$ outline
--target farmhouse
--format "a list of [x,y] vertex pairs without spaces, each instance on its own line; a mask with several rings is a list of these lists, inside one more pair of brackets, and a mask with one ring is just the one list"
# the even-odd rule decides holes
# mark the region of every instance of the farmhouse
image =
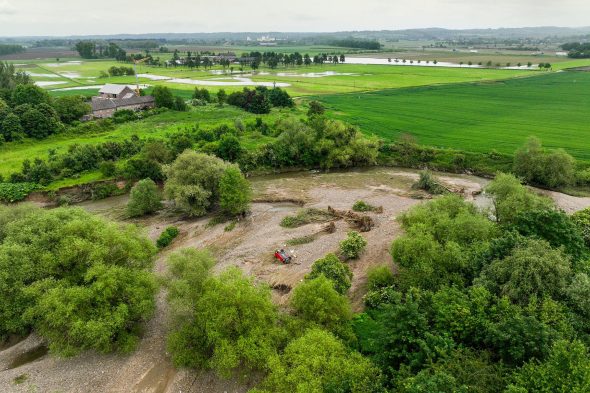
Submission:
[[100,89],[98,96],[92,98],[91,104],[92,110],[91,118],[108,118],[113,116],[116,111],[121,110],[129,110],[136,111],[148,109],[155,107],[154,96],[140,96],[132,89],[126,85],[107,84]]

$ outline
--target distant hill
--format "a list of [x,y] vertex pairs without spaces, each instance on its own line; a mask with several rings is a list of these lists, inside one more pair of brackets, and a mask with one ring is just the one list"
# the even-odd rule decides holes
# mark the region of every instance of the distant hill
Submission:
[[96,35],[57,37],[41,36],[0,38],[1,42],[31,42],[48,39],[78,40],[83,39],[116,40],[150,40],[198,42],[234,42],[245,41],[249,38],[253,40],[263,36],[269,36],[279,40],[311,42],[340,38],[350,38],[388,40],[440,40],[489,38],[504,39],[532,39],[578,37],[590,35],[590,26],[574,28],[546,26],[544,27],[501,28],[493,29],[469,29],[459,30],[439,28],[427,28],[396,30],[366,31],[345,31],[328,33],[306,32],[238,32],[192,33],[156,33],[134,34]]

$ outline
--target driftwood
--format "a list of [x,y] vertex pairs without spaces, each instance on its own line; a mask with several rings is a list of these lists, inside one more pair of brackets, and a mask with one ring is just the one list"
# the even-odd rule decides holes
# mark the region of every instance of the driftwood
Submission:
[[341,218],[345,220],[350,224],[351,224],[361,232],[367,232],[371,230],[375,225],[374,220],[370,216],[359,214],[349,210],[345,211],[337,210],[329,206],[328,208],[328,212],[335,217]]

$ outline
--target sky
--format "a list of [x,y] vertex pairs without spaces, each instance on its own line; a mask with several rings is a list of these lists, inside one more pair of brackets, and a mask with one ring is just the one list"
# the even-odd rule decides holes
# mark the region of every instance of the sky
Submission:
[[56,36],[131,33],[181,33],[202,32],[285,31],[326,32],[352,30],[389,30],[431,27],[456,28],[481,28],[543,26],[579,27],[590,25],[590,0],[216,0],[0,0],[0,36],[24,36],[47,35]]

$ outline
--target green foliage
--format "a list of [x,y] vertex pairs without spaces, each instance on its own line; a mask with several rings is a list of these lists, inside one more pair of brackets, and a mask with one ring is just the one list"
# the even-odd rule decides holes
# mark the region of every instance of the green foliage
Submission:
[[506,384],[506,372],[502,365],[493,363],[488,353],[480,353],[467,349],[458,349],[451,352],[449,356],[440,360],[411,377],[402,381],[400,391],[406,393],[429,393],[433,392],[464,393],[472,392],[477,393],[492,393],[501,392]]
[[574,158],[561,149],[551,152],[546,152],[542,146],[540,140],[531,137],[524,146],[516,151],[514,159],[514,172],[528,183],[554,188],[568,186],[573,184],[575,179],[575,162]]
[[586,251],[586,245],[584,240],[582,231],[567,214],[563,212],[551,209],[553,210],[534,210],[523,212],[515,217],[515,221],[512,227],[522,235],[529,237],[537,237],[545,240],[554,248],[564,247],[564,251],[575,259],[580,259]]
[[229,134],[224,134],[219,141],[219,144],[216,151],[216,155],[221,158],[225,160],[233,162],[237,160],[240,156],[243,150],[240,143],[239,139],[235,135]]
[[24,200],[31,192],[38,188],[38,185],[33,183],[4,183],[0,182],[0,201],[7,203],[12,203]]
[[219,204],[222,211],[228,215],[235,216],[246,213],[249,209],[252,197],[252,193],[250,184],[236,165],[228,165],[225,169],[219,181]]
[[31,84],[19,84],[13,89],[11,97],[11,103],[13,107],[25,104],[29,104],[35,106],[42,104],[48,104],[50,100],[48,93],[43,89],[35,85]]
[[534,361],[528,363],[514,375],[514,382],[507,388],[506,393],[543,393],[558,392],[581,393],[590,391],[590,363],[588,351],[584,344],[578,341],[571,342],[563,341],[559,341],[554,346],[547,360],[541,363]]
[[308,117],[316,116],[317,115],[321,116],[325,114],[325,109],[323,105],[319,102],[314,100],[309,103],[309,108],[307,114]]
[[357,259],[367,246],[367,242],[365,238],[355,231],[349,231],[346,239],[340,242],[339,249],[342,254],[345,258],[350,259]]
[[286,243],[287,246],[294,246],[306,244],[310,243],[316,240],[317,236],[313,235],[306,235],[304,236],[298,237],[287,240]]
[[145,179],[138,182],[131,190],[129,200],[126,207],[127,215],[131,217],[137,217],[153,213],[161,209],[162,207],[160,191],[154,181],[150,179]]
[[81,119],[82,117],[90,112],[91,108],[89,104],[85,102],[84,97],[80,96],[65,96],[61,97],[53,98],[52,104],[62,122],[68,124]]
[[345,295],[351,287],[352,273],[349,267],[341,262],[337,256],[333,254],[329,254],[313,263],[311,272],[306,277],[307,280],[312,280],[322,275],[332,281],[335,290],[340,294]]
[[157,86],[153,88],[152,94],[154,97],[156,107],[163,108],[173,109],[175,105],[175,101],[172,92],[168,87],[164,86]]
[[179,235],[179,231],[177,227],[173,226],[169,226],[162,232],[156,243],[157,247],[161,249],[166,247],[171,244],[174,239]]
[[0,123],[0,135],[3,136],[4,140],[8,142],[13,141],[17,141],[21,140],[24,136],[24,132],[18,116],[13,113],[8,113]]
[[165,185],[165,193],[167,197],[175,202],[176,207],[190,216],[201,216],[205,214],[213,208],[219,199],[219,184],[227,166],[223,161],[215,157],[189,150],[183,153],[169,166],[165,170],[167,178]]
[[332,281],[326,278],[323,274],[312,280],[307,280],[298,285],[295,289],[291,300],[291,304],[295,311],[298,317],[307,322],[324,328],[334,333],[339,336],[348,338],[349,322],[352,316],[350,306],[347,298],[337,292]]
[[181,312],[190,315],[172,331],[169,337],[168,344],[174,363],[178,366],[197,367],[212,369],[223,376],[228,376],[236,369],[246,372],[258,370],[265,371],[269,370],[271,360],[277,356],[277,347],[280,337],[280,331],[278,327],[278,313],[271,301],[269,288],[261,285],[254,285],[253,280],[244,276],[238,268],[232,268],[225,271],[218,277],[208,276],[193,288],[193,283],[186,274],[199,270],[205,270],[196,258],[196,268],[192,268],[193,264],[183,270],[177,269],[173,271],[174,277],[182,282],[173,281],[172,285],[178,288],[170,295],[176,304],[181,304]]
[[390,266],[386,265],[381,265],[370,268],[367,273],[367,287],[369,291],[375,291],[380,289],[389,287],[393,285],[395,281],[394,275]]
[[279,225],[286,228],[295,228],[312,223],[321,222],[326,222],[335,218],[328,212],[324,210],[313,208],[306,208],[298,211],[295,215],[291,216],[287,216],[282,219]]
[[376,208],[362,200],[357,200],[353,205],[352,210],[358,212],[367,212],[372,211]]
[[358,393],[383,391],[380,385],[380,374],[377,368],[368,360],[357,353],[349,351],[334,335],[319,329],[310,329],[301,337],[289,343],[279,361],[273,367],[267,378],[263,381],[261,386],[269,391],[286,393],[295,392],[300,393],[343,392]]
[[133,226],[121,227],[89,214],[80,209],[61,208],[50,210],[43,210],[26,206],[0,208],[0,270],[0,296],[3,300],[0,304],[0,336],[26,333],[32,329],[48,340],[51,351],[69,356],[85,349],[94,349],[104,353],[115,350],[130,351],[137,341],[139,324],[150,317],[155,307],[154,296],[156,292],[155,280],[150,272],[154,248]]
[[577,225],[581,232],[587,247],[590,248],[590,208],[588,208],[577,212],[573,214],[571,218],[573,222]]
[[492,196],[494,204],[494,208],[497,221],[505,224],[509,224],[515,220],[517,216],[523,212],[534,210],[546,210],[552,208],[553,204],[548,198],[542,197],[537,195],[523,186],[517,178],[512,175],[508,174],[499,173],[493,181],[486,187],[485,191]]
[[425,191],[431,194],[443,194],[447,191],[434,176],[430,171],[421,171],[419,180],[413,185],[413,188],[420,189]]
[[503,259],[494,261],[484,269],[478,282],[500,296],[506,296],[516,304],[527,305],[532,298],[542,299],[548,296],[558,301],[563,296],[571,273],[571,261],[559,250],[551,249],[548,243],[542,240],[526,239],[514,249],[510,255]]

